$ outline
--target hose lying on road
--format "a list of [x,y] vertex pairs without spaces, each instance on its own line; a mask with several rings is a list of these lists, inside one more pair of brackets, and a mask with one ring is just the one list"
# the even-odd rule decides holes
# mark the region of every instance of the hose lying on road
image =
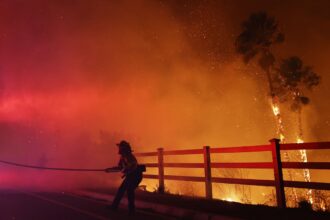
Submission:
[[104,169],[89,169],[71,168],[67,168],[49,167],[45,167],[29,165],[17,163],[8,161],[0,160],[0,163],[6,164],[14,166],[29,168],[37,169],[50,170],[70,171],[78,171],[93,172],[97,171],[96,172],[100,171],[105,172],[107,170],[107,172],[116,172],[114,171],[108,171],[110,170]]

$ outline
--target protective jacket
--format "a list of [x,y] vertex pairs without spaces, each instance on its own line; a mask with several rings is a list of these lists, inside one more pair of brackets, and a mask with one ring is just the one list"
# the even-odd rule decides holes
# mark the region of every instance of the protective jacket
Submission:
[[119,161],[118,166],[122,173],[126,176],[135,172],[136,170],[137,172],[138,164],[137,160],[133,154],[127,154],[129,155],[121,156],[121,157]]

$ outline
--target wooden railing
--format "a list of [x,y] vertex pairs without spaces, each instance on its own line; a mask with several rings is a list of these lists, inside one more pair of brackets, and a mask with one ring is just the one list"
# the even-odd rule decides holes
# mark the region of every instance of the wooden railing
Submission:
[[[299,144],[280,144],[279,139],[271,139],[269,145],[235,147],[223,148],[212,148],[205,146],[201,149],[177,150],[166,151],[162,148],[158,148],[157,152],[136,153],[136,156],[141,157],[158,157],[157,163],[147,163],[146,166],[151,167],[158,168],[158,175],[145,174],[143,178],[158,179],[159,183],[159,191],[164,191],[164,180],[171,180],[201,182],[205,182],[205,197],[212,200],[212,183],[240,184],[244,185],[265,186],[275,187],[277,203],[278,207],[285,208],[286,206],[284,187],[306,188],[311,189],[330,190],[330,183],[314,182],[288,181],[283,181],[283,168],[294,169],[330,169],[330,162],[281,162],[280,150],[321,150],[330,149],[330,142],[301,143]],[[212,177],[211,168],[242,168],[265,169],[273,169],[274,175],[274,180],[250,179]],[[270,152],[272,155],[272,162],[268,162],[220,163],[211,163],[211,154],[240,153],[243,152]],[[204,161],[203,163],[164,163],[164,155],[195,155],[193,154],[203,155]],[[204,168],[204,177],[190,176],[165,175],[164,168]]]

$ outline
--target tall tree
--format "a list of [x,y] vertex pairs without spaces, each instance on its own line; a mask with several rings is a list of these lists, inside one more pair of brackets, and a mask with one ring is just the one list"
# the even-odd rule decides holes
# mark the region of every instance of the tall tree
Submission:
[[280,63],[279,68],[276,69],[277,73],[277,78],[274,89],[280,98],[281,101],[286,102],[290,102],[292,110],[298,113],[298,127],[299,131],[298,138],[302,139],[303,134],[301,120],[301,115],[302,107],[310,103],[310,98],[306,96],[306,90],[310,90],[316,86],[320,83],[320,76],[313,71],[312,67],[304,65],[302,60],[298,56],[293,56],[286,59],[283,59]]
[[[245,63],[249,62],[253,59],[257,59],[259,65],[266,75],[270,94],[272,101],[272,108],[277,120],[277,131],[282,141],[284,140],[284,130],[279,109],[279,102],[290,102],[292,110],[298,113],[298,142],[301,142],[303,133],[301,121],[301,115],[302,107],[308,104],[311,100],[305,94],[306,91],[319,84],[320,78],[313,70],[310,66],[305,66],[300,58],[295,56],[277,62],[275,57],[271,50],[271,46],[284,41],[284,35],[279,31],[278,24],[274,18],[269,16],[264,12],[252,13],[248,20],[242,23],[243,30],[236,40],[235,45],[237,52],[242,55]],[[307,162],[307,152],[302,150],[299,156],[302,161]],[[305,181],[310,181],[310,174],[308,169],[305,169],[303,173]],[[308,189],[308,198],[312,203],[312,191]],[[289,177],[292,181],[293,177],[291,171],[288,171]],[[290,160],[289,155],[285,152],[285,160]],[[292,191],[296,200],[297,200],[297,194],[295,190]],[[279,67],[275,67],[277,63]]]
[[245,63],[249,63],[253,59],[257,59],[259,65],[264,72],[266,76],[268,84],[269,89],[269,93],[272,99],[272,105],[273,111],[277,121],[277,132],[280,136],[281,140],[285,139],[284,138],[284,133],[283,122],[280,114],[279,107],[278,98],[275,92],[274,85],[274,80],[276,77],[276,72],[274,68],[275,64],[275,57],[271,51],[271,47],[275,44],[280,43],[284,41],[284,34],[280,32],[277,21],[264,12],[252,13],[249,18],[241,24],[243,30],[237,38],[235,42],[235,47],[237,52],[242,55]]
[[[280,101],[289,101],[291,105],[291,109],[298,114],[298,131],[297,142],[299,143],[303,142],[303,132],[301,115],[302,113],[302,107],[310,103],[310,98],[306,96],[306,90],[309,90],[316,86],[320,83],[320,76],[313,71],[312,67],[304,65],[302,60],[298,56],[293,56],[286,59],[283,59],[280,63],[279,68],[277,68],[277,78],[275,86],[276,93],[280,96]],[[306,150],[300,150],[299,156],[298,160],[302,160],[304,162],[308,162],[308,159]],[[308,169],[303,169],[303,175],[306,182],[310,182],[311,178],[310,173]],[[313,204],[313,194],[312,190],[308,190],[307,193],[308,198],[311,204]]]

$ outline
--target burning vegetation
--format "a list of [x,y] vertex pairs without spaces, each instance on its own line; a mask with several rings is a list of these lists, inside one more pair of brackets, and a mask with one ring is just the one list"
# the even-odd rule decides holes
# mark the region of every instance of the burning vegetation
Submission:
[[[259,12],[251,15],[248,20],[242,24],[243,32],[236,38],[235,46],[238,53],[242,54],[245,63],[250,62],[253,58],[257,59],[259,65],[266,75],[268,83],[271,105],[277,124],[277,133],[282,143],[285,143],[285,131],[280,109],[280,103],[289,102],[291,106],[291,110],[298,114],[298,121],[297,143],[303,143],[303,131],[301,122],[302,107],[310,103],[310,99],[304,95],[307,89],[309,90],[318,85],[320,81],[320,76],[314,72],[310,66],[305,66],[299,57],[293,56],[286,59],[279,60],[270,49],[272,45],[284,42],[284,34],[279,31],[279,26],[275,18],[271,17],[266,12]],[[308,159],[306,150],[300,150],[298,160],[308,163]],[[303,173],[304,181],[311,182],[310,170],[304,168]],[[307,195],[308,201],[313,205],[313,194],[312,190],[308,190]],[[295,180],[298,171],[288,171],[290,180]],[[292,155],[285,153],[285,160],[288,161],[296,159],[296,155]],[[293,189],[294,198],[296,203],[298,199],[297,191]],[[303,198],[303,195],[298,196]]]
[[[181,149],[198,148],[205,145],[216,146],[237,146],[263,144],[276,135],[284,142],[329,141],[330,107],[324,100],[325,95],[330,94],[329,79],[326,73],[330,71],[328,61],[330,40],[329,1],[318,3],[294,0],[286,2],[253,0],[249,1],[146,0],[136,1],[124,0],[119,2],[82,0],[50,1],[39,0],[23,1],[2,0],[0,4],[0,60],[0,129],[1,159],[46,166],[95,167],[109,167],[116,158],[117,153],[115,143],[123,138],[131,141],[135,152],[151,151],[159,147]],[[25,171],[1,166],[2,184],[19,186],[23,176],[25,185],[35,185],[30,179],[37,179],[38,187],[53,186],[100,186],[115,184],[108,176],[77,174],[62,178],[60,173],[52,174]],[[216,196],[223,199],[258,203],[268,199],[273,193],[262,189],[252,190],[247,187],[217,186]],[[194,195],[202,195],[199,184],[179,184],[172,180],[168,186],[170,192]],[[267,178],[272,174],[253,170],[248,172],[233,169],[225,171],[214,170],[215,175],[232,176],[248,176],[252,173]],[[286,161],[309,161],[318,155],[302,151],[294,155],[285,154]],[[266,155],[247,156],[243,154],[237,157],[238,161],[268,159]],[[315,177],[306,169],[303,174],[305,182]],[[267,13],[250,13],[262,9],[268,11],[279,19],[281,23]],[[288,172],[290,179],[298,178],[298,171]],[[232,156],[212,159],[221,161],[232,161]],[[149,190],[156,187],[154,182],[145,181]],[[316,201],[318,192],[309,192],[309,197]],[[202,158],[184,158],[185,162],[198,161]],[[323,180],[329,180],[328,176],[314,173]],[[178,162],[183,158],[166,159]],[[295,200],[299,197],[298,192],[293,192]],[[175,171],[171,169],[167,171],[185,173],[185,170]],[[321,159],[329,160],[326,154]],[[310,68],[306,63],[316,65]]]

